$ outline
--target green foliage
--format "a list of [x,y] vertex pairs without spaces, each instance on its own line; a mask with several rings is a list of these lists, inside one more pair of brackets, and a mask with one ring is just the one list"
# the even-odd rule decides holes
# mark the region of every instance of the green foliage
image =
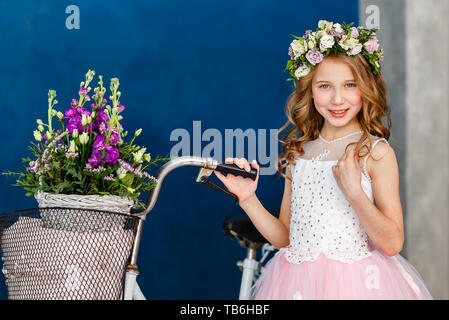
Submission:
[[[14,172],[8,171],[1,173],[6,176],[16,176],[17,180],[13,186],[22,186],[26,192],[26,196],[36,195],[38,191],[59,194],[97,195],[113,195],[132,198],[135,204],[145,206],[138,198],[142,191],[148,191],[156,187],[158,181],[146,171],[152,166],[158,166],[162,163],[168,161],[170,157],[151,156],[144,147],[134,144],[134,140],[139,136],[142,130],[138,129],[129,142],[123,140],[127,136],[119,122],[123,118],[119,114],[124,108],[119,101],[121,94],[118,90],[119,82],[117,78],[111,79],[111,97],[112,107],[103,103],[106,90],[103,86],[102,75],[99,82],[100,86],[94,89],[95,95],[91,97],[87,94],[90,90],[89,84],[95,75],[94,71],[88,70],[85,81],[81,82],[80,96],[73,108],[82,107],[85,102],[93,99],[98,108],[92,111],[91,116],[83,119],[83,131],[70,134],[65,125],[62,112],[54,111],[56,92],[49,89],[48,100],[48,124],[37,119],[38,129],[33,132],[36,141],[31,141],[28,149],[32,153],[32,157],[21,158],[26,165],[24,172]],[[95,115],[101,108],[108,115],[107,126],[110,130],[105,133],[105,143],[118,149],[118,161],[114,164],[104,161],[106,149],[101,149],[103,162],[93,166],[88,161],[92,154],[95,137],[99,134],[87,129],[91,122],[95,120]],[[55,130],[52,124],[52,119],[54,115],[58,117],[62,129]],[[114,143],[110,142],[113,134],[117,134],[119,141]]]

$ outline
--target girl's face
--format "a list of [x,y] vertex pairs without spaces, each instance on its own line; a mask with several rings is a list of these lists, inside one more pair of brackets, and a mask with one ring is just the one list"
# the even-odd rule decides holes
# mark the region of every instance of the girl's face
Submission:
[[321,114],[325,120],[324,126],[329,127],[340,128],[347,127],[355,127],[359,128],[358,124],[357,115],[361,109],[362,105],[362,96],[357,86],[353,75],[349,67],[344,61],[331,57],[327,57],[322,62],[317,65],[315,74],[312,81],[312,92],[315,108]]

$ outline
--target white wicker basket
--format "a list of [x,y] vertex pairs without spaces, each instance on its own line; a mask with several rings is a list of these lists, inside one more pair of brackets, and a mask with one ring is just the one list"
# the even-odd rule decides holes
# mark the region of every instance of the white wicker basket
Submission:
[[44,226],[50,228],[80,231],[109,231],[111,223],[107,222],[109,215],[102,215],[88,210],[98,210],[125,214],[129,214],[133,204],[133,199],[126,197],[121,197],[109,195],[79,195],[55,194],[39,191],[35,196],[39,208],[63,207],[65,208],[84,209],[87,211],[79,210],[67,210],[65,215],[57,214],[42,213],[42,218]]

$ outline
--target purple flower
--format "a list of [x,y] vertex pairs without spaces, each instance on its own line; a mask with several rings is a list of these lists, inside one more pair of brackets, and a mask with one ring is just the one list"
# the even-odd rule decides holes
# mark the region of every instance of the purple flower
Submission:
[[350,28],[351,32],[351,38],[358,38],[359,34],[358,29],[356,27],[352,27]]
[[[79,133],[83,132],[85,130],[84,129],[81,122],[83,113],[85,116],[89,117],[91,113],[84,108],[82,107],[74,107],[76,108],[71,108],[65,111],[65,116],[61,118],[64,119],[69,119],[67,126],[68,131],[69,130],[70,134],[72,134],[74,129],[77,129]],[[92,128],[92,127],[91,124],[88,128],[88,129],[89,134]]]
[[65,111],[65,113],[66,117],[65,115],[62,119],[65,119],[70,118],[77,114],[77,112],[76,108],[72,108]]
[[112,146],[106,145],[105,144],[104,148],[106,152],[106,159],[105,157],[104,161],[114,165],[116,164],[119,158],[119,153],[117,148]]
[[293,50],[291,46],[290,46],[288,51],[289,57],[290,55],[291,60],[294,60]]
[[80,88],[79,90],[79,94],[82,95],[86,94],[87,92],[87,88]]
[[96,121],[101,122],[105,122],[109,120],[109,116],[102,110],[101,109],[98,113],[97,112]]
[[310,33],[312,33],[312,30],[306,30],[305,33],[304,37],[302,37],[308,39]]
[[121,104],[120,105],[120,101],[118,101],[118,105],[119,103],[118,107],[117,107],[119,112],[123,111],[125,108],[125,106]]
[[89,117],[91,113],[83,107],[78,107],[77,109],[78,111],[81,115],[84,114],[88,117]]
[[318,48],[315,48],[315,50],[311,50],[307,52],[306,57],[309,62],[313,65],[315,65],[323,60],[324,57],[322,53],[318,51]]
[[96,149],[100,149],[104,148],[105,144],[105,139],[107,139],[103,136],[99,135],[96,138],[95,143],[94,141],[93,147]]
[[99,130],[100,134],[105,135],[107,134],[109,130],[109,126],[104,122],[101,122],[97,129]]
[[364,46],[367,51],[371,54],[378,49],[379,45],[378,46],[377,38],[371,38],[366,42],[365,41]]
[[69,104],[73,107],[77,105],[78,105],[78,100],[74,99],[71,100],[73,101]]
[[114,144],[118,142],[119,140],[119,135],[115,132],[113,132],[110,137],[109,140],[109,142]]
[[98,149],[94,149],[92,152],[91,156],[88,160],[88,163],[94,167],[96,167],[102,162],[101,153]]
[[104,177],[104,180],[110,181],[114,181],[115,179],[113,175],[114,174],[110,174],[110,175]]
[[40,164],[39,161],[39,159],[36,159],[36,161],[33,161],[29,162],[30,170],[32,172],[37,172],[38,169]]
[[74,129],[77,129],[79,133],[83,132],[83,127],[81,121],[82,119],[81,115],[77,114],[76,115],[70,118],[67,125],[67,129],[69,130],[70,134],[72,134]]

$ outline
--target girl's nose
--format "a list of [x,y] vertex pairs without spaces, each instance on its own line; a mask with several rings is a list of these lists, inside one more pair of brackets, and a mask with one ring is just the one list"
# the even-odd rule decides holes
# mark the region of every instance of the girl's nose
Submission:
[[341,90],[336,89],[335,91],[334,89],[334,93],[332,97],[332,103],[336,105],[339,105],[343,103],[344,101],[343,97],[340,91]]

